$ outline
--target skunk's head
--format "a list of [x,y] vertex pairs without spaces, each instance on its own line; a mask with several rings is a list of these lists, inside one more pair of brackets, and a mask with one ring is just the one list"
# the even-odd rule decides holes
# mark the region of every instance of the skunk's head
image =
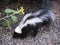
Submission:
[[30,26],[27,25],[21,28],[19,27],[21,26],[17,26],[15,29],[13,36],[14,38],[18,37],[16,38],[23,38],[27,37],[27,35],[29,31],[27,30],[29,30],[28,27]]
[[23,24],[21,28],[20,25],[15,28],[15,32],[21,34],[25,32],[30,26],[29,24],[24,24],[24,26]]

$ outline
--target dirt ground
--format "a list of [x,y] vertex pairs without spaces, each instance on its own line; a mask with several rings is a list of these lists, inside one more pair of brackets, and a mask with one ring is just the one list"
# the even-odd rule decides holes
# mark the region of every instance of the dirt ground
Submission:
[[[0,26],[0,45],[60,45],[60,3],[59,2],[55,2],[55,0],[52,4],[51,10],[56,14],[56,20],[53,25],[53,22],[51,25],[47,26],[41,27],[41,29],[39,29],[39,31],[36,37],[32,38],[33,37],[28,37],[24,39],[23,40],[19,38],[15,39],[12,37],[13,35],[14,30],[9,30],[7,29],[9,28]],[[39,4],[37,4],[33,6],[29,5],[28,6],[26,5],[27,6],[23,5],[25,7],[26,13],[33,12],[37,10],[39,10],[40,6],[39,8]],[[1,10],[0,11],[3,10],[4,10],[5,7],[6,9],[6,5],[3,9],[1,5]],[[11,7],[9,8],[13,8],[15,7]],[[16,5],[15,8],[17,7]],[[21,15],[20,17],[22,17]],[[13,6],[13,5],[12,4],[12,6]],[[8,7],[9,7],[9,6],[8,5]],[[37,9],[37,7],[38,7],[38,8]],[[29,10],[29,11],[28,12],[28,10]],[[2,12],[3,12],[4,11],[2,11]],[[3,15],[3,14],[2,13],[2,15]]]

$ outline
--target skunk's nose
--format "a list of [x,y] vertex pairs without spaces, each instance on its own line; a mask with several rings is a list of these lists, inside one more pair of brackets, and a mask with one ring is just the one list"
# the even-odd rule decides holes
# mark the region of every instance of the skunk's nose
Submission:
[[20,34],[19,34],[15,32],[13,34],[13,38],[20,38]]

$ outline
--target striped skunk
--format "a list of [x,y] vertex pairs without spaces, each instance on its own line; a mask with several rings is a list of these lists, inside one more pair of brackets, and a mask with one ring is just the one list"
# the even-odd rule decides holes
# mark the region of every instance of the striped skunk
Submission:
[[25,15],[17,27],[15,28],[13,36],[14,38],[17,37],[25,38],[29,35],[27,34],[32,31],[34,33],[32,33],[34,37],[36,36],[39,28],[41,26],[44,24],[46,24],[50,23],[50,22],[55,20],[55,14],[50,10],[42,9],[44,10],[40,10],[34,13],[29,13]]

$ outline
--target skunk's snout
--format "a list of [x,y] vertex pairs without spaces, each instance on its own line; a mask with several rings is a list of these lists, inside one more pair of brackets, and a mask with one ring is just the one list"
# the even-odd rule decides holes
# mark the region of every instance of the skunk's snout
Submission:
[[18,26],[15,28],[15,32],[21,34],[22,32],[20,26]]

